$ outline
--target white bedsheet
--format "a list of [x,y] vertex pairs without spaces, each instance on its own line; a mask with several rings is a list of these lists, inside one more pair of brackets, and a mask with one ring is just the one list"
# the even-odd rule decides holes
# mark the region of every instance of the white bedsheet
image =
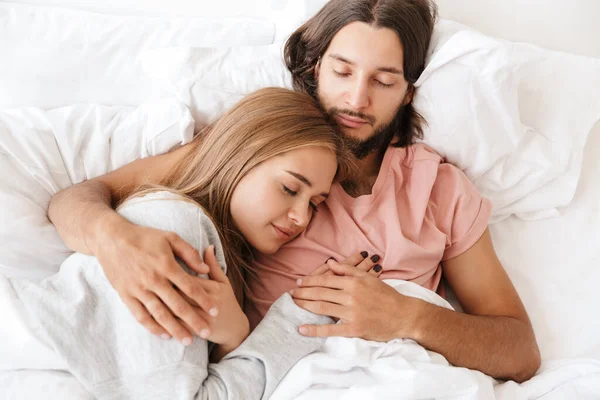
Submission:
[[[271,400],[302,399],[312,400],[353,399],[432,399],[506,400],[592,398],[596,395],[600,396],[600,360],[583,359],[546,362],[536,377],[520,385],[515,382],[501,383],[478,371],[450,366],[443,356],[427,350],[410,339],[399,339],[384,343],[348,338],[329,338],[320,350],[304,358],[291,369],[273,395]],[[434,293],[415,284],[402,281],[390,280],[386,282],[405,295],[417,297],[443,307],[452,308],[449,304]]]

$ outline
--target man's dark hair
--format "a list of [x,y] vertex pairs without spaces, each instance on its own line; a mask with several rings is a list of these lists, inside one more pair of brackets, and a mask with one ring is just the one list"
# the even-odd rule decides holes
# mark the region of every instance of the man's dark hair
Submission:
[[[286,42],[284,52],[285,62],[292,75],[294,89],[308,93],[318,100],[315,68],[320,58],[326,51],[335,35],[344,27],[353,22],[364,22],[376,28],[387,28],[396,32],[402,44],[404,52],[404,76],[409,85],[409,91],[414,89],[414,84],[424,70],[427,53],[437,15],[437,8],[433,0],[331,0],[313,17],[296,30]],[[394,130],[397,141],[394,146],[402,147],[412,144],[418,138],[422,138],[424,118],[414,110],[411,102],[400,109],[390,128]]]

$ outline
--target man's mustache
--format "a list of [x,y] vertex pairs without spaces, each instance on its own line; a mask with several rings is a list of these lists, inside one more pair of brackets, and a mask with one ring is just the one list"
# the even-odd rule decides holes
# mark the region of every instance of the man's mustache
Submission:
[[340,109],[336,107],[334,107],[329,110],[329,114],[332,115],[345,115],[356,118],[359,118],[368,122],[372,127],[375,125],[376,119],[375,117],[359,112],[354,111],[347,109]]

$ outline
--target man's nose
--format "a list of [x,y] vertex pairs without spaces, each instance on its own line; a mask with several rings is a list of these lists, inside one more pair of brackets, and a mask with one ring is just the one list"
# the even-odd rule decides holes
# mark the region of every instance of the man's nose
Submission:
[[352,109],[357,110],[366,109],[369,105],[369,101],[368,84],[361,79],[359,79],[352,83],[352,86],[349,91],[347,99],[347,103]]

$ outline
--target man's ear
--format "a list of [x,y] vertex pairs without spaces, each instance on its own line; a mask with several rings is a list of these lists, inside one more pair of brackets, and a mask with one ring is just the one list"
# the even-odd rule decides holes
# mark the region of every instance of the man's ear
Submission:
[[314,67],[314,74],[315,80],[318,80],[319,73],[320,67],[321,59],[320,57]]
[[405,95],[403,102],[402,101],[402,106],[405,106],[410,103],[413,99],[415,88],[414,86],[410,85]]

